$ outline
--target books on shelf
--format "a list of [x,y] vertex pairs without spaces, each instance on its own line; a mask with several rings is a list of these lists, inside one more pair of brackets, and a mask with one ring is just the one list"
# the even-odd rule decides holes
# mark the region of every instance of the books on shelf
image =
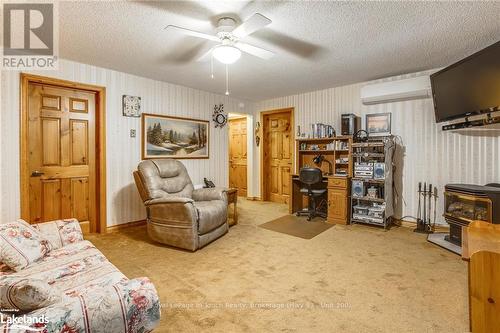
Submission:
[[342,151],[349,152],[349,145],[347,141],[341,141],[333,139],[332,138],[332,142],[326,143],[300,142],[299,146],[299,150],[304,151]]
[[319,123],[315,123],[317,124],[311,124],[312,137],[315,138],[330,138],[335,136],[335,131],[333,127],[333,126],[325,124]]

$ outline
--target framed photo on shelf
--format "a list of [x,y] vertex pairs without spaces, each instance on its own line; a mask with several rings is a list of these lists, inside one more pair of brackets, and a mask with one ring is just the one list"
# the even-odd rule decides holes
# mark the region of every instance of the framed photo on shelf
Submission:
[[370,136],[386,136],[391,135],[391,113],[378,113],[374,114],[366,114],[366,130]]
[[209,158],[209,121],[195,119],[175,117],[142,113],[142,159],[170,158],[179,159],[205,159]]

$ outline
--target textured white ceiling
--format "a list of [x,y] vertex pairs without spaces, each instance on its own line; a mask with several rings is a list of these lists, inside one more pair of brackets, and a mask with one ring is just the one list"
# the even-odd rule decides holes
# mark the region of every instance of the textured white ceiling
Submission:
[[199,63],[187,60],[210,48],[212,42],[164,31],[167,25],[172,24],[208,33],[214,33],[215,20],[223,14],[229,14],[239,20],[244,20],[257,11],[274,21],[268,27],[244,39],[244,41],[273,51],[278,55],[268,62],[245,54],[236,64],[230,66],[230,90],[233,97],[258,100],[315,90],[448,65],[500,39],[500,2],[305,2],[261,1],[225,1],[179,2],[165,1],[161,2],[62,2],[59,7],[60,27],[60,57],[213,92],[224,93],[225,88],[222,64],[215,64],[215,79],[210,79],[210,63]]

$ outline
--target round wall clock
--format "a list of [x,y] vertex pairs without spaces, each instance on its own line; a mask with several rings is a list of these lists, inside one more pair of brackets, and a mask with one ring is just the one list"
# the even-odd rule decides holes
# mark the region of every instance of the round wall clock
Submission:
[[224,107],[223,104],[219,104],[214,106],[214,111],[212,117],[213,122],[214,120],[215,126],[216,127],[224,127],[227,123],[227,115],[224,111]]

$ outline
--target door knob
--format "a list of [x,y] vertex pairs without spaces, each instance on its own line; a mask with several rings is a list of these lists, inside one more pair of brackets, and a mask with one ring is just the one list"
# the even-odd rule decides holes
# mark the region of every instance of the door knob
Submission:
[[34,177],[39,177],[45,174],[43,173],[45,172],[41,172],[36,170],[32,172],[31,176]]

